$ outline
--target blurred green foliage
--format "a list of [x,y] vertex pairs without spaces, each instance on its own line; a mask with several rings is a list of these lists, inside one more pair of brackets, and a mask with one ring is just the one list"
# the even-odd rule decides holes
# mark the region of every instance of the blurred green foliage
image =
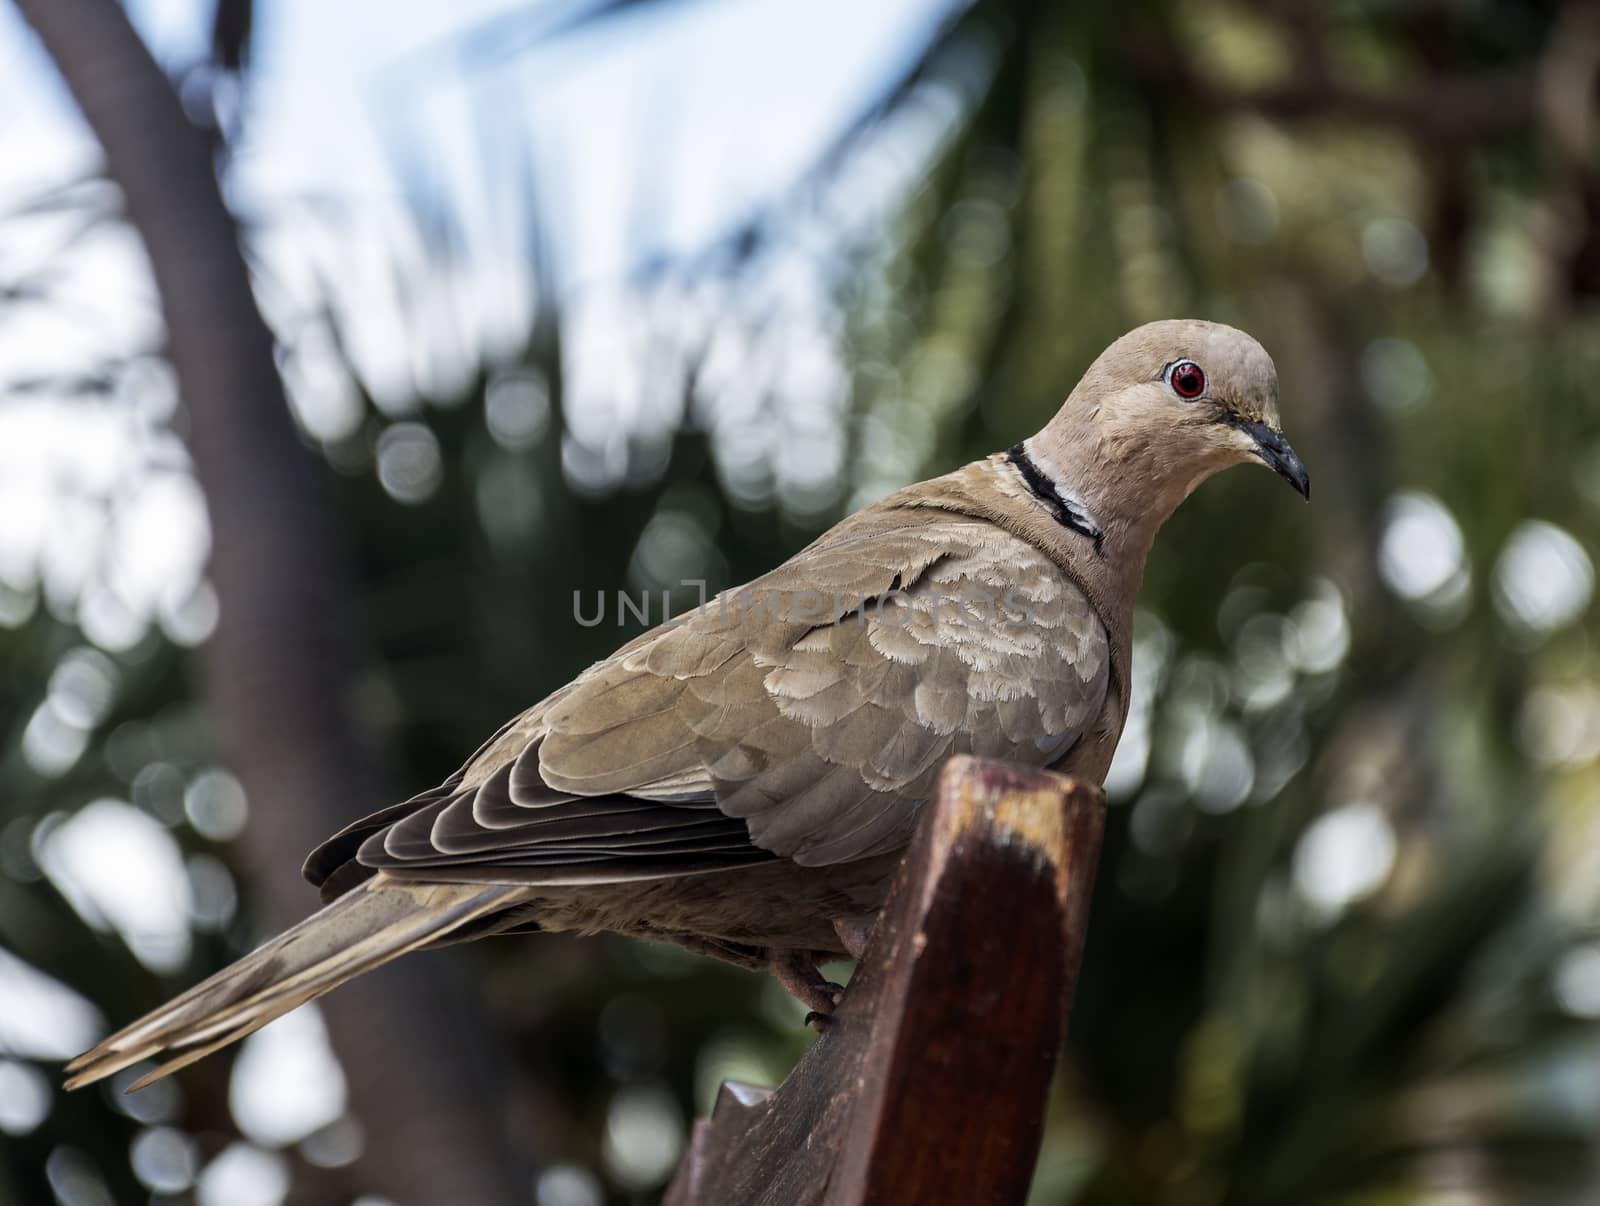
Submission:
[[[356,551],[372,659],[353,693],[372,738],[402,752],[409,783],[436,782],[493,728],[638,629],[575,624],[574,597],[743,582],[861,502],[1035,431],[1105,342],[1145,319],[1196,314],[1246,327],[1277,357],[1286,426],[1316,482],[1309,510],[1262,473],[1232,473],[1200,490],[1163,534],[1147,575],[1137,644],[1135,709],[1111,785],[1114,803],[1086,961],[1034,1200],[1040,1204],[1579,1203],[1600,1195],[1599,675],[1591,561],[1600,509],[1600,146],[1595,108],[1600,26],[1588,4],[1514,0],[1039,5],[982,0],[960,7],[801,188],[692,262],[651,264],[630,282],[561,302],[542,227],[525,256],[542,304],[519,353],[486,358],[453,386],[368,396],[334,248],[318,266],[328,295],[280,325],[289,380],[344,381],[354,420],[316,439]],[[648,1198],[661,1175],[616,1149],[704,1110],[721,1075],[776,1079],[805,1043],[795,1010],[759,979],[622,941],[534,938],[480,949],[485,992],[522,1078],[519,1106],[542,1159],[601,1171],[614,1201]],[[112,934],[87,927],[30,856],[55,819],[100,796],[133,800],[192,854],[233,855],[201,837],[144,772],[159,763],[187,780],[208,763],[205,704],[188,685],[189,652],[157,632],[112,656],[116,693],[64,766],[27,758],[24,735],[67,651],[82,646],[70,599],[34,609],[28,582],[9,584],[0,676],[7,739],[0,767],[0,944],[124,1021],[249,944],[249,881],[236,919],[200,934],[185,965],[155,976]],[[126,1151],[148,1124],[177,1125],[209,1156],[231,1139],[225,1056],[198,1067],[155,1117],[105,1095],[55,1096],[42,1123],[0,1140],[0,1181],[20,1203],[60,1198],[62,1144],[76,1150],[118,1201],[142,1201]],[[447,276],[459,247],[447,213],[419,202],[420,260],[396,268],[396,294],[414,304]],[[303,1143],[290,1160],[323,1201],[357,1195]],[[583,1201],[546,1179],[542,1206]]]

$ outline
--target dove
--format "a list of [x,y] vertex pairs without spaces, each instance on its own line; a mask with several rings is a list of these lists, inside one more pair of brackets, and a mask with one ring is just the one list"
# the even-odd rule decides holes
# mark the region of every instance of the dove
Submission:
[[1104,780],[1128,712],[1133,611],[1147,556],[1162,522],[1208,476],[1236,463],[1263,462],[1309,499],[1309,476],[1280,428],[1275,365],[1256,339],[1227,325],[1176,319],[1137,327],[1101,353],[1045,428],[1005,451],[891,494],[848,517],[775,569],[639,636],[506,724],[442,784],[341,830],[310,855],[303,870],[325,902],[321,910],[71,1062],[70,1088],[165,1055],[135,1088],[217,1050],[361,973],[418,948],[519,931],[611,932],[675,943],[744,967],[768,970],[824,1020],[839,998],[817,964],[861,952],[942,761],[961,752],[1058,770],[1098,784]]

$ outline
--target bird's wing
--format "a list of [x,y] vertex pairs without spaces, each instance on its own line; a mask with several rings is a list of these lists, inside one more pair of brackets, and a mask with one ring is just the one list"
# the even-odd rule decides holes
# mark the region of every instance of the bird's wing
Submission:
[[1039,765],[1057,762],[1101,714],[1110,669],[1106,632],[1082,591],[1035,547],[981,519],[914,515],[898,527],[857,528],[818,544],[756,581],[637,639],[510,724],[443,786],[352,826],[311,856],[306,874],[335,895],[375,868],[526,882],[593,882],[698,872],[781,856],[805,865],[831,864],[891,851],[906,843],[941,760],[964,751]]

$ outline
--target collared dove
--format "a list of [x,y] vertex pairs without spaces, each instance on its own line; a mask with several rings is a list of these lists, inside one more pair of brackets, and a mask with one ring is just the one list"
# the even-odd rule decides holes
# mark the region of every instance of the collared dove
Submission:
[[859,951],[943,759],[959,752],[1002,758],[1103,781],[1126,717],[1133,604],[1156,530],[1198,483],[1227,465],[1259,459],[1309,497],[1307,472],[1280,432],[1275,366],[1255,339],[1226,325],[1167,320],[1136,328],[1097,358],[1045,429],[1006,451],[897,492],[849,517],[772,572],[634,640],[507,724],[442,785],[345,828],[309,856],[304,872],[328,902],[322,910],[71,1063],[73,1088],[163,1053],[171,1056],[145,1082],[192,1062],[363,972],[419,947],[515,930],[613,931],[668,941],[774,974],[823,1016],[837,1000],[816,962]]

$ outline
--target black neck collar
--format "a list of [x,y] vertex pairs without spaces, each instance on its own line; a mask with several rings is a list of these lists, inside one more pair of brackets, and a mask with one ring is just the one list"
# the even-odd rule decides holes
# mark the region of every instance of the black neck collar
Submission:
[[1091,540],[1097,553],[1103,552],[1103,533],[1100,528],[1081,506],[1063,497],[1055,482],[1041,470],[1028,453],[1024,443],[1019,442],[1007,451],[1006,457],[1018,470],[1029,490],[1050,512],[1061,525]]

